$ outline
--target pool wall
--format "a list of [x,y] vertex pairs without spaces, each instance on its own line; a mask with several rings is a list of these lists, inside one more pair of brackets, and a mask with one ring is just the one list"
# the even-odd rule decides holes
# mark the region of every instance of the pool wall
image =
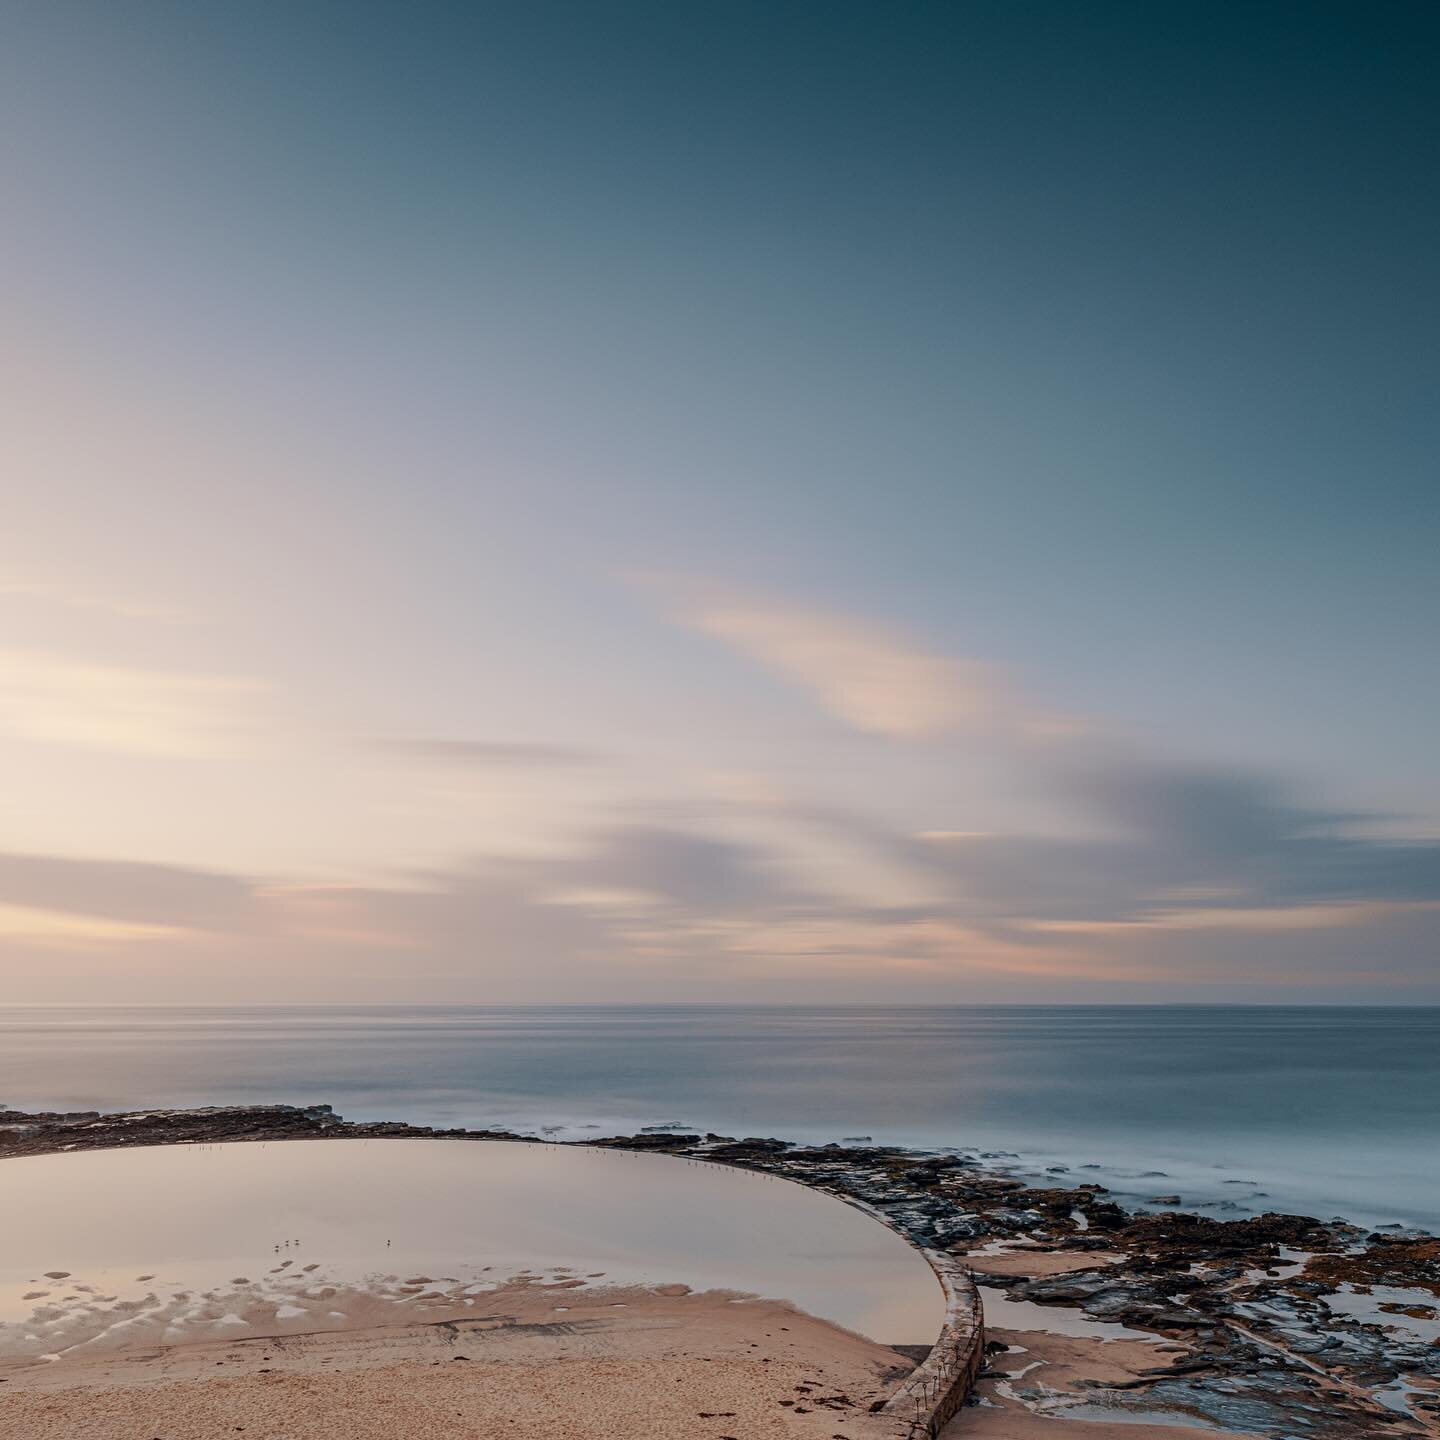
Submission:
[[[883,1210],[848,1195],[836,1195],[842,1202],[862,1211],[899,1236],[925,1258],[940,1284],[945,1299],[945,1319],[928,1356],[882,1406],[880,1412],[908,1425],[910,1440],[935,1440],[952,1417],[964,1406],[985,1363],[985,1337],[982,1299],[969,1267],[952,1256],[917,1244],[893,1224]],[[807,1189],[821,1189],[788,1176],[778,1177]],[[742,1169],[750,1168],[731,1161],[718,1162]]]
[[947,1255],[922,1249],[935,1272],[945,1293],[946,1315],[942,1331],[929,1355],[885,1404],[882,1412],[910,1425],[910,1435],[934,1440],[952,1417],[965,1405],[984,1363],[985,1340],[982,1303],[970,1270]]

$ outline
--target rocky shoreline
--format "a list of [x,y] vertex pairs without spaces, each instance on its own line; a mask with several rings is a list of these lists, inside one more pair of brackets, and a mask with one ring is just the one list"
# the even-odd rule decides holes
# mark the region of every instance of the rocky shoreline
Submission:
[[[992,1341],[990,1367],[975,1399],[989,1405],[995,1393],[1044,1414],[1106,1410],[1116,1419],[1193,1424],[1250,1435],[1346,1440],[1383,1436],[1440,1436],[1440,1333],[1431,1340],[1424,1331],[1440,1314],[1440,1239],[1417,1232],[1373,1233],[1341,1222],[1273,1213],[1226,1221],[1177,1211],[1135,1214],[1123,1210],[1101,1186],[1037,1187],[970,1153],[919,1152],[870,1144],[805,1146],[778,1139],[664,1132],[586,1140],[599,1147],[669,1153],[771,1173],[866,1206],[915,1244],[974,1266],[978,1279],[1009,1301],[1050,1308],[1070,1326],[1082,1315],[1169,1343],[1170,1361],[1122,1382],[1097,1380],[1063,1396],[1006,1369],[1007,1342]],[[78,1150],[151,1145],[340,1138],[431,1137],[470,1140],[533,1140],[506,1130],[472,1130],[344,1121],[327,1106],[239,1106],[110,1114],[0,1112],[0,1158]],[[1367,1312],[1347,1314],[1327,1297]]]

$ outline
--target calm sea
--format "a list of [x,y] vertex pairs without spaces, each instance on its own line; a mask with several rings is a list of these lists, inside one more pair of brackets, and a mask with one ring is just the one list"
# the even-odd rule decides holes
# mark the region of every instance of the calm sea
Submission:
[[0,1101],[14,1108],[110,1109],[245,1102],[331,1103],[346,1118],[515,1127],[574,1139],[663,1125],[820,1142],[854,1137],[1013,1155],[1021,1168],[1073,1183],[1098,1180],[1134,1204],[1167,1193],[1219,1215],[1273,1209],[1440,1229],[1440,1008],[1022,1007],[451,1007],[61,1008],[0,1008]]

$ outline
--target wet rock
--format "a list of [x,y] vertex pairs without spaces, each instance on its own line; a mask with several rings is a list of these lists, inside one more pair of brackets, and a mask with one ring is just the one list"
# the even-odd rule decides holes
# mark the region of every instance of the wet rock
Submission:
[[690,1148],[703,1142],[699,1134],[689,1134],[664,1132],[626,1136],[606,1137],[585,1142],[598,1147],[645,1151],[672,1151]]
[[1320,1221],[1307,1217],[1269,1213],[1240,1220],[1219,1220],[1184,1212],[1165,1214],[1151,1214],[1129,1217],[1123,1233],[1131,1244],[1192,1248],[1196,1260],[1238,1253],[1259,1253],[1279,1246],[1305,1248],[1310,1242],[1321,1243],[1329,1237],[1329,1230]]
[[721,1137],[712,1142],[707,1137],[705,1153],[711,1158],[730,1163],[762,1162],[793,1148],[791,1143],[779,1139],[760,1137],[747,1137],[738,1141]]
[[432,1137],[438,1133],[466,1139],[516,1138],[503,1132],[454,1130],[438,1132],[431,1127],[394,1122],[350,1123],[337,1116],[329,1105],[268,1105],[105,1113],[94,1112],[8,1113],[24,1124],[19,1129],[0,1128],[0,1157],[78,1149],[116,1148],[162,1144],[238,1142],[353,1137]]
[[1125,1293],[1109,1272],[1093,1271],[1029,1280],[1013,1286],[1008,1291],[1012,1298],[1032,1301],[1043,1304],[1077,1304],[1108,1292]]
[[1315,1254],[1307,1264],[1303,1273],[1306,1279],[1334,1285],[1346,1282],[1359,1285],[1382,1285],[1425,1290],[1440,1298],[1440,1239],[1426,1235],[1418,1239],[1398,1237],[1376,1233],[1369,1236],[1367,1248],[1336,1253]]
[[1094,1203],[1084,1199],[1076,1206],[1085,1217],[1091,1229],[1103,1232],[1114,1232],[1122,1230],[1129,1222],[1130,1216],[1118,1205],[1112,1202]]

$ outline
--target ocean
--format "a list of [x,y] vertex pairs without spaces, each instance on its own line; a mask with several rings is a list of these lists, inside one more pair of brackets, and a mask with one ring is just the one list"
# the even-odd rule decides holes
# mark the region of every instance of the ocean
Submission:
[[859,1139],[969,1151],[1062,1184],[1102,1183],[1129,1205],[1152,1208],[1153,1196],[1180,1195],[1185,1206],[1222,1217],[1272,1209],[1385,1225],[1440,1227],[1440,1008],[907,1006],[885,1007],[6,1007],[0,1008],[0,1101],[15,1109],[119,1109],[235,1103],[329,1103],[349,1120],[398,1119],[433,1125],[500,1126],[572,1140],[657,1126],[823,1142]]

